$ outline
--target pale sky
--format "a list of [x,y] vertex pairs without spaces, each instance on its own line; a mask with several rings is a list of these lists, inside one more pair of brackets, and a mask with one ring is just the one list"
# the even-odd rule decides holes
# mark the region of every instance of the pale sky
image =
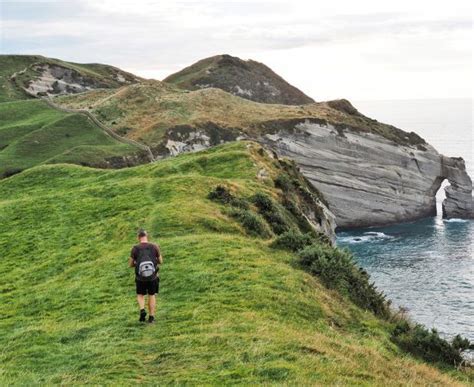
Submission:
[[367,0],[312,0],[276,1],[272,0],[230,1],[111,0],[13,1],[0,0],[0,54],[39,54],[70,61],[108,63],[148,78],[160,79],[202,58],[223,53],[262,62],[316,100],[343,98],[363,100],[430,98],[472,98],[473,83],[472,50],[474,45],[471,0],[438,1],[416,0],[379,1]]

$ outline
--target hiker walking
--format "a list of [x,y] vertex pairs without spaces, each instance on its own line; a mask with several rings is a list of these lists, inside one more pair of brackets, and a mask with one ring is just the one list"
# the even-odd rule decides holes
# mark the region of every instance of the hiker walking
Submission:
[[139,243],[132,248],[129,260],[129,266],[135,268],[137,301],[140,309],[140,322],[145,322],[147,314],[145,308],[145,295],[148,295],[149,317],[148,322],[152,324],[155,320],[156,300],[155,294],[159,292],[159,286],[158,265],[163,263],[163,259],[161,255],[159,246],[148,242],[148,234],[145,230],[140,229],[137,235]]

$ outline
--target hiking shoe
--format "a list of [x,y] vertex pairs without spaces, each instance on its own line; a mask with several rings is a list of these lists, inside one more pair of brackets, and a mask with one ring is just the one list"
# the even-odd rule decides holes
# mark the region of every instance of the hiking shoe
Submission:
[[143,309],[140,311],[140,315],[139,322],[145,322],[146,320],[146,316],[147,314],[145,310]]
[[154,323],[155,321],[155,317],[153,316],[149,316],[148,323]]

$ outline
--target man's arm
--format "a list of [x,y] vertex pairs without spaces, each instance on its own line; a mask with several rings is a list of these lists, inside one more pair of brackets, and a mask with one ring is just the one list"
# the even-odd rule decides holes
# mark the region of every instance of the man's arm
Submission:
[[128,263],[129,267],[134,267],[135,265],[135,260],[131,257],[129,257],[129,261]]
[[157,254],[157,258],[158,264],[163,264],[163,257],[161,253],[161,248],[157,245],[155,245],[156,250]]

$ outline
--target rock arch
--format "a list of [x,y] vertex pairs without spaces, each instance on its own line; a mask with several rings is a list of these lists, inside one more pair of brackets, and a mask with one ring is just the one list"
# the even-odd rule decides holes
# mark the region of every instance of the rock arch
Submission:
[[436,182],[439,182],[437,190],[445,178],[451,184],[445,188],[446,196],[442,204],[443,217],[448,218],[474,218],[474,213],[472,193],[472,182],[466,171],[464,160],[462,158],[448,157],[441,155],[441,176],[437,177]]

